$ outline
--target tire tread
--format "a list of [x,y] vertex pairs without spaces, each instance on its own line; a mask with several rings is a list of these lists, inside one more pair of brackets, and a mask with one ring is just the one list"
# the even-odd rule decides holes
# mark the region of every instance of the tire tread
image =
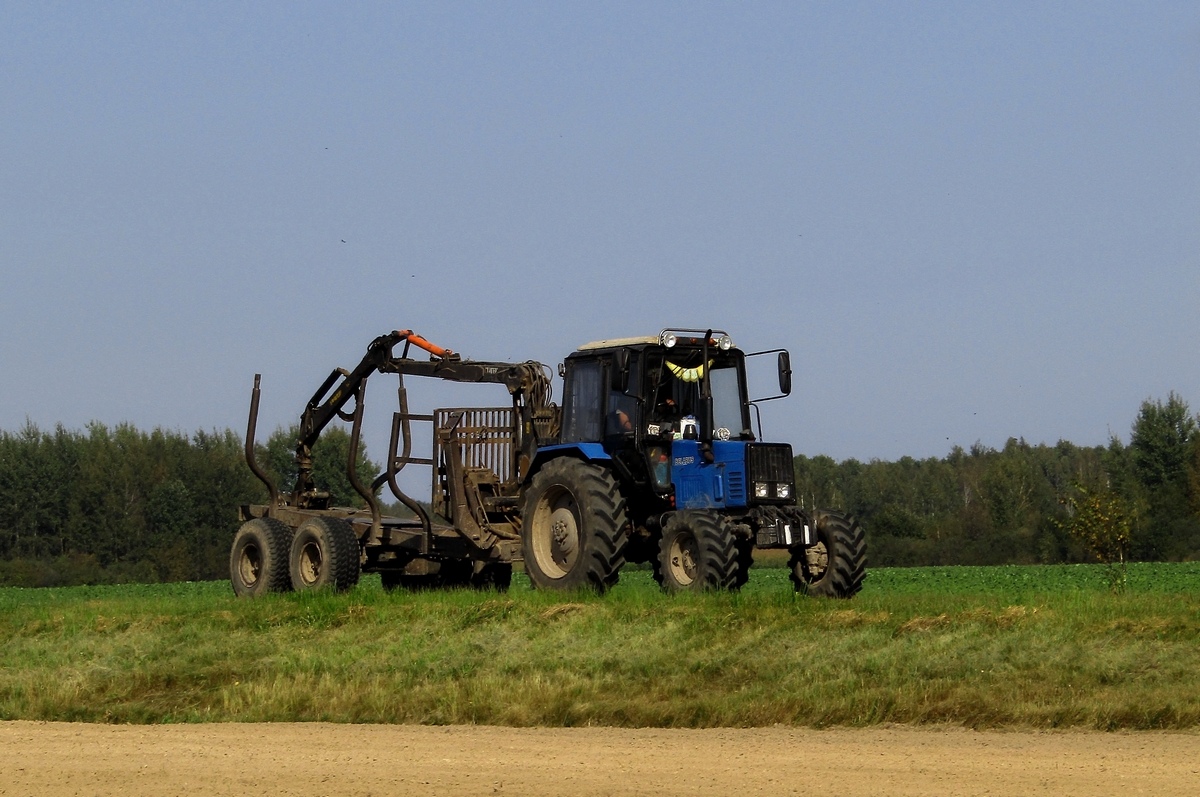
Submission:
[[615,479],[607,469],[599,465],[565,457],[548,462],[534,477],[529,492],[537,499],[551,486],[564,485],[574,493],[579,514],[580,544],[584,547],[579,561],[570,573],[560,579],[546,579],[541,576],[533,557],[533,546],[527,535],[532,533],[528,519],[532,516],[533,506],[526,505],[526,526],[523,544],[527,572],[535,588],[588,588],[602,594],[618,582],[620,570],[625,563],[624,552],[627,541],[626,505]]
[[819,509],[811,520],[828,539],[827,549],[829,558],[827,575],[817,583],[809,583],[803,577],[804,548],[800,547],[792,549],[789,561],[790,578],[797,591],[815,595],[839,598],[851,598],[860,591],[866,576],[867,551],[865,534],[856,519],[843,513]]
[[685,527],[691,531],[696,540],[699,558],[699,570],[696,581],[686,589],[704,591],[732,590],[740,586],[737,580],[740,574],[738,545],[729,523],[719,515],[703,511],[679,511],[672,514],[664,525],[659,554],[654,561],[654,575],[660,586],[669,591],[680,589],[666,577],[663,563],[669,556],[670,541],[679,527]]
[[[236,595],[243,596],[258,596],[263,594],[288,592],[293,590],[289,572],[289,556],[294,530],[282,521],[268,517],[250,519],[241,526],[231,546],[230,565],[231,581]],[[237,557],[242,539],[248,535],[256,536],[263,558],[264,581],[260,586],[257,582],[252,589],[239,589],[238,564]]]

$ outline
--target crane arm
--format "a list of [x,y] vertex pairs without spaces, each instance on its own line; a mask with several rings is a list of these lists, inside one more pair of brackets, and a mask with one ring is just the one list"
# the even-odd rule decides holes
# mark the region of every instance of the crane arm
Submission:
[[[546,366],[536,361],[518,363],[465,360],[452,350],[434,344],[410,330],[396,330],[376,338],[370,343],[363,358],[352,370],[334,369],[310,399],[301,416],[296,451],[298,469],[297,494],[313,488],[311,476],[312,460],[311,449],[322,432],[335,417],[350,420],[343,410],[352,397],[357,396],[362,385],[375,372],[428,377],[463,383],[495,383],[505,385],[517,404],[535,410],[547,406],[551,398]],[[408,355],[411,345],[431,354],[428,360],[411,359]],[[402,341],[405,345],[399,357],[393,355],[394,349]]]

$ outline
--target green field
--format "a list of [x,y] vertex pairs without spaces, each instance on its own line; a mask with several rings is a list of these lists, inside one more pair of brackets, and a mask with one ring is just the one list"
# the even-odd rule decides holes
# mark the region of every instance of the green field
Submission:
[[118,722],[306,721],[702,727],[785,724],[806,726],[947,723],[976,727],[1189,728],[1200,726],[1200,563],[1131,565],[1127,592],[1114,595],[1102,566],[876,569],[862,593],[850,602],[795,597],[783,569],[765,562],[740,594],[663,596],[646,570],[626,569],[617,588],[604,597],[533,592],[518,574],[508,594],[469,592],[385,593],[371,576],[350,594],[305,594],[236,601],[226,582],[0,591],[0,718]]

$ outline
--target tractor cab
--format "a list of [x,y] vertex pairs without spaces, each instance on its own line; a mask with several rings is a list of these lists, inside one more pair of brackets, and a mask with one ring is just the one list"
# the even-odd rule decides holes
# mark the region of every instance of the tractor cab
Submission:
[[[566,358],[561,368],[564,384],[562,428],[558,449],[573,445],[587,460],[610,459],[622,482],[637,487],[629,492],[647,515],[672,509],[725,509],[767,503],[794,503],[794,487],[790,446],[756,443],[746,382],[746,358],[758,355],[743,353],[723,331],[715,330],[664,329],[658,336],[595,341],[583,346]],[[790,391],[790,368],[786,351],[779,354],[781,397]]]

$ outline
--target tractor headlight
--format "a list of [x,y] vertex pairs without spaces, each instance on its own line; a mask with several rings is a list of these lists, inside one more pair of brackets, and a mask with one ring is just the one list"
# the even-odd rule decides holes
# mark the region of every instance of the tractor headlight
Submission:
[[677,338],[675,334],[664,331],[660,336],[660,341],[663,346],[667,348],[671,348],[675,346],[677,342]]
[[754,482],[754,492],[756,498],[765,499],[770,496],[769,484],[765,482]]
[[720,350],[727,351],[733,347],[733,340],[727,335],[722,335],[717,342]]
[[786,483],[777,484],[777,497],[781,499],[787,499],[791,498],[791,485]]

